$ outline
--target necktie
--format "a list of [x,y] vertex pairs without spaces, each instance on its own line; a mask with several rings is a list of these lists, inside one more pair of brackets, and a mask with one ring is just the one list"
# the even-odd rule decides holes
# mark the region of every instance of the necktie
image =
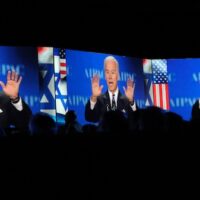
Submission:
[[115,94],[113,94],[112,101],[112,105],[111,110],[114,111],[117,109],[115,100],[114,96],[115,98]]

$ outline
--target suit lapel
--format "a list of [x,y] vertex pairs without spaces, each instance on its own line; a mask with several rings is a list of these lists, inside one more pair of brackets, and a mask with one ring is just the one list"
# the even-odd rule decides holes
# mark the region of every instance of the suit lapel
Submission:
[[[108,111],[111,110],[111,104],[109,94],[107,90],[106,93],[103,94],[103,103],[106,107],[107,112]],[[120,110],[124,109],[124,104],[123,106],[124,102],[123,104],[124,100],[124,97],[121,93],[119,89],[119,91],[117,101],[117,109]]]
[[107,111],[111,110],[111,107],[109,95],[108,91],[106,91],[107,92],[103,95],[104,103],[105,107],[106,105],[106,109]]
[[[111,104],[109,94],[107,90],[106,93],[104,93],[103,97],[104,105],[106,105],[106,110],[108,110],[106,111],[111,110]],[[123,96],[120,91],[119,89],[119,91],[117,101],[117,109],[121,110],[123,106]]]
[[120,111],[121,107],[122,95],[120,91],[120,89],[118,93],[117,104],[117,109],[119,109]]
[[120,110],[124,110],[125,108],[125,98],[127,98],[123,95],[122,94],[119,90],[118,96],[117,105],[117,109]]

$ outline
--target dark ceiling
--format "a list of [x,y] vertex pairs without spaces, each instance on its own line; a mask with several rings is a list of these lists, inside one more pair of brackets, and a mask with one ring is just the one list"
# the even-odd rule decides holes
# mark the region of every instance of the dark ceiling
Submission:
[[117,3],[113,1],[107,1],[83,2],[74,1],[70,3],[67,1],[55,0],[53,5],[53,2],[37,3],[34,1],[20,1],[16,2],[10,6],[10,1],[0,13],[0,45],[20,45],[33,46],[42,45],[63,47],[91,51],[103,52],[141,57],[200,57],[200,34],[199,25],[200,17],[198,12],[199,8],[199,4],[187,5],[182,4],[177,6],[165,4],[161,1],[160,5],[149,3],[125,3],[125,0],[121,3]]

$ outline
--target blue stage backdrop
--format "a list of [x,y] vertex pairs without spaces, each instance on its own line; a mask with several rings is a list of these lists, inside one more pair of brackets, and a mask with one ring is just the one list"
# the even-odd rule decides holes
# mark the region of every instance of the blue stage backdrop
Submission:
[[[84,116],[85,105],[90,97],[91,95],[91,79],[95,73],[100,76],[100,84],[104,85],[103,90],[103,94],[107,90],[107,86],[104,77],[103,63],[105,58],[108,54],[70,50],[67,49],[66,51],[67,73],[68,71],[67,78],[68,108],[76,111],[79,120],[82,124],[86,123]],[[119,62],[120,77],[119,86],[120,91],[124,94],[123,88],[126,84],[128,77],[134,79],[136,85],[135,90],[135,98],[139,107],[144,107],[145,102],[144,101],[144,79],[142,63],[142,59],[138,59],[129,57],[113,55]]]
[[[14,47],[0,46],[0,80],[2,80],[5,84],[6,80],[7,70],[13,69],[16,71],[23,77],[20,88],[20,95],[30,107],[33,112],[34,113],[39,111],[40,110],[39,97],[39,91],[38,66],[37,49],[33,47]],[[1,88],[0,88],[1,91],[3,89]]]
[[192,106],[197,99],[199,98],[200,94],[200,59],[168,59],[167,61],[168,65],[169,83],[170,108],[170,110],[179,114],[186,120],[188,120],[191,118],[191,114]]
[[[66,77],[62,80],[59,68],[59,54],[56,54],[55,48],[50,48],[44,56],[45,60],[40,60],[40,66],[38,63],[38,53],[36,47],[12,47],[0,46],[0,80],[5,82],[7,71],[14,68],[23,78],[20,89],[20,94],[35,114],[40,111],[50,113],[56,121],[63,123],[64,121],[64,115],[66,111],[71,109],[76,111],[79,120],[82,125],[86,123],[84,116],[85,105],[91,95],[91,79],[94,74],[99,74],[100,78],[100,84],[104,84],[103,92],[105,92],[107,88],[104,78],[103,61],[108,54],[80,51],[65,49],[66,57]],[[170,110],[179,114],[185,119],[189,120],[191,116],[191,111],[193,103],[200,97],[200,59],[167,59],[167,64],[169,84]],[[144,83],[144,79],[142,63],[142,59],[133,58],[124,56],[112,55],[118,60],[120,73],[119,89],[124,93],[123,89],[129,76],[134,80],[136,85],[135,92],[135,98],[139,107],[143,108],[145,104]],[[47,78],[41,83],[39,80],[42,71],[43,78]]]

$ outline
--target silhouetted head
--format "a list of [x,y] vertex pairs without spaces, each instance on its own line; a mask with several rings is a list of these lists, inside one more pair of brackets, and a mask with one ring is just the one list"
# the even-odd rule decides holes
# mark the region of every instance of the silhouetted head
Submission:
[[190,129],[191,129],[193,133],[197,133],[200,129],[200,103],[198,99],[194,104],[192,108],[191,116],[190,125]]
[[151,106],[153,107],[148,107],[144,109],[141,109],[140,112],[139,122],[140,130],[143,131],[147,131],[153,133],[154,130],[155,135],[158,132],[162,131],[164,127],[164,115],[163,110],[157,107]]
[[173,112],[169,112],[165,113],[165,129],[168,134],[173,134],[174,136],[181,135],[181,134],[183,130],[183,120],[181,116]]
[[56,124],[55,122],[48,114],[44,113],[38,113],[34,115],[33,115],[30,121],[29,126],[30,131],[32,135],[51,135],[55,134],[56,130]]
[[105,113],[102,120],[102,124],[101,125],[104,132],[115,133],[117,134],[121,132],[121,133],[129,131],[128,130],[128,123],[127,119],[121,111],[117,110],[118,111],[110,111]]
[[69,110],[65,115],[65,122],[66,124],[73,123],[76,121],[77,117],[75,113],[75,111],[71,110]]
[[197,100],[194,104],[192,108],[192,112],[191,115],[192,113],[191,120],[196,120],[200,121],[200,107],[199,100]]

